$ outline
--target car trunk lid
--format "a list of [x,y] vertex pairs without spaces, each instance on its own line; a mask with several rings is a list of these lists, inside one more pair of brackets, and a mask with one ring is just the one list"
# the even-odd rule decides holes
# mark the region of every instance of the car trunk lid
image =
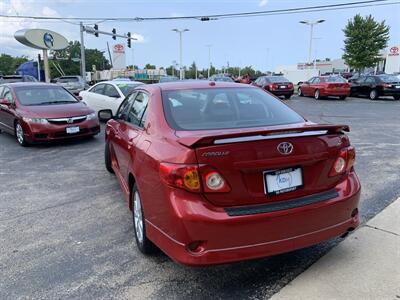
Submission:
[[[333,188],[341,178],[335,177],[329,177],[328,174],[340,150],[348,141],[343,132],[350,130],[346,125],[321,125],[306,123],[304,126],[289,125],[255,129],[227,130],[215,134],[196,132],[177,132],[179,143],[194,149],[199,164],[205,164],[217,170],[225,179],[231,187],[230,193],[204,193],[206,199],[215,205],[226,207],[277,202],[318,193]],[[264,181],[264,173],[285,170],[296,170],[301,173],[303,186],[293,191],[277,194],[268,194],[268,187]],[[292,153],[285,155],[279,152],[278,147],[282,143],[289,143],[293,146]]]

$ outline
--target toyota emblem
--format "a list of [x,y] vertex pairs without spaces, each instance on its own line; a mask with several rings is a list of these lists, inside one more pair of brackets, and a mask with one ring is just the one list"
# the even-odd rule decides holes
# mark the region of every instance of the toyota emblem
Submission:
[[71,118],[67,119],[67,123],[70,124],[74,123],[73,122],[73,120],[74,119]]
[[277,146],[277,150],[283,155],[288,155],[292,153],[293,149],[294,148],[292,144],[288,142],[282,142]]

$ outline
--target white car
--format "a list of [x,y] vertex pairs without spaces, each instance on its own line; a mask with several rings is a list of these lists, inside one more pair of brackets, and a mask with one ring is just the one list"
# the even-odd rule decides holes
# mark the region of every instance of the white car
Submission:
[[118,109],[120,105],[127,95],[136,87],[143,84],[142,82],[132,81],[103,81],[105,82],[100,82],[91,87],[89,90],[80,92],[79,95],[82,99],[82,102],[86,103],[90,108],[94,109],[97,113],[101,110],[108,109],[112,110],[113,115],[116,115]]

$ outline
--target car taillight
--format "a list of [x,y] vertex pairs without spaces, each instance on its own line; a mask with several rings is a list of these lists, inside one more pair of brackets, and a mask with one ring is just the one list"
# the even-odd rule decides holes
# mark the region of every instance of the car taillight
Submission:
[[201,188],[200,179],[198,171],[198,165],[182,165],[176,164],[160,163],[160,175],[162,180],[167,184],[175,187],[184,189],[191,192],[200,192]]
[[228,192],[230,191],[230,187],[226,181],[221,174],[212,168],[210,167],[205,165],[200,167],[200,171],[202,178],[204,192],[213,193],[221,193]]
[[336,159],[331,170],[329,174],[330,177],[342,174],[348,171],[350,171],[354,164],[355,160],[355,151],[354,147],[350,146],[348,147],[340,150],[339,155]]
[[180,164],[160,163],[160,177],[165,183],[171,186],[184,189],[190,192],[194,192],[198,193],[202,191],[208,193],[214,193],[229,192],[230,188],[223,176],[214,169],[206,165],[190,165]]
[[383,86],[383,88],[391,88],[392,86],[393,85],[389,84],[384,83]]
[[293,88],[293,84],[291,83],[289,83],[288,85],[288,89],[289,87],[290,89]]

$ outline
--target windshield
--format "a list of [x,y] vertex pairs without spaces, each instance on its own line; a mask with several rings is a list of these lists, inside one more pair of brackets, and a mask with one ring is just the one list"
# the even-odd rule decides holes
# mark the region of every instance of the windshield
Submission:
[[330,83],[345,83],[346,81],[345,79],[339,76],[333,76],[331,77],[327,77],[325,78],[325,82]]
[[64,78],[59,78],[57,82],[62,83],[77,82],[79,82],[79,78],[75,77],[62,77]]
[[133,89],[142,84],[139,83],[133,84],[124,83],[122,84],[117,84],[118,88],[120,89],[124,96],[126,96],[131,93]]
[[202,89],[171,91],[165,91],[162,93],[163,97],[163,103],[166,119],[169,125],[176,130],[196,130],[225,129],[249,127],[258,127],[297,123],[305,122],[303,118],[279,100],[259,89],[251,88],[214,88],[210,89]]
[[386,82],[398,82],[400,81],[398,77],[394,75],[379,75],[379,79],[380,77],[381,81]]
[[267,78],[270,82],[274,83],[289,82],[289,80],[282,76],[274,76],[270,77],[267,77]]
[[23,87],[16,87],[15,91],[17,98],[21,104],[25,106],[44,105],[56,104],[75,103],[79,102],[70,94],[61,87],[54,86],[42,86],[30,87],[27,86]]
[[222,76],[220,77],[216,77],[215,76],[214,81],[227,82],[233,82],[233,81],[230,77],[224,76],[226,77]]
[[160,82],[169,82],[178,81],[179,79],[178,77],[172,76],[166,76],[164,77],[160,77],[159,83]]

